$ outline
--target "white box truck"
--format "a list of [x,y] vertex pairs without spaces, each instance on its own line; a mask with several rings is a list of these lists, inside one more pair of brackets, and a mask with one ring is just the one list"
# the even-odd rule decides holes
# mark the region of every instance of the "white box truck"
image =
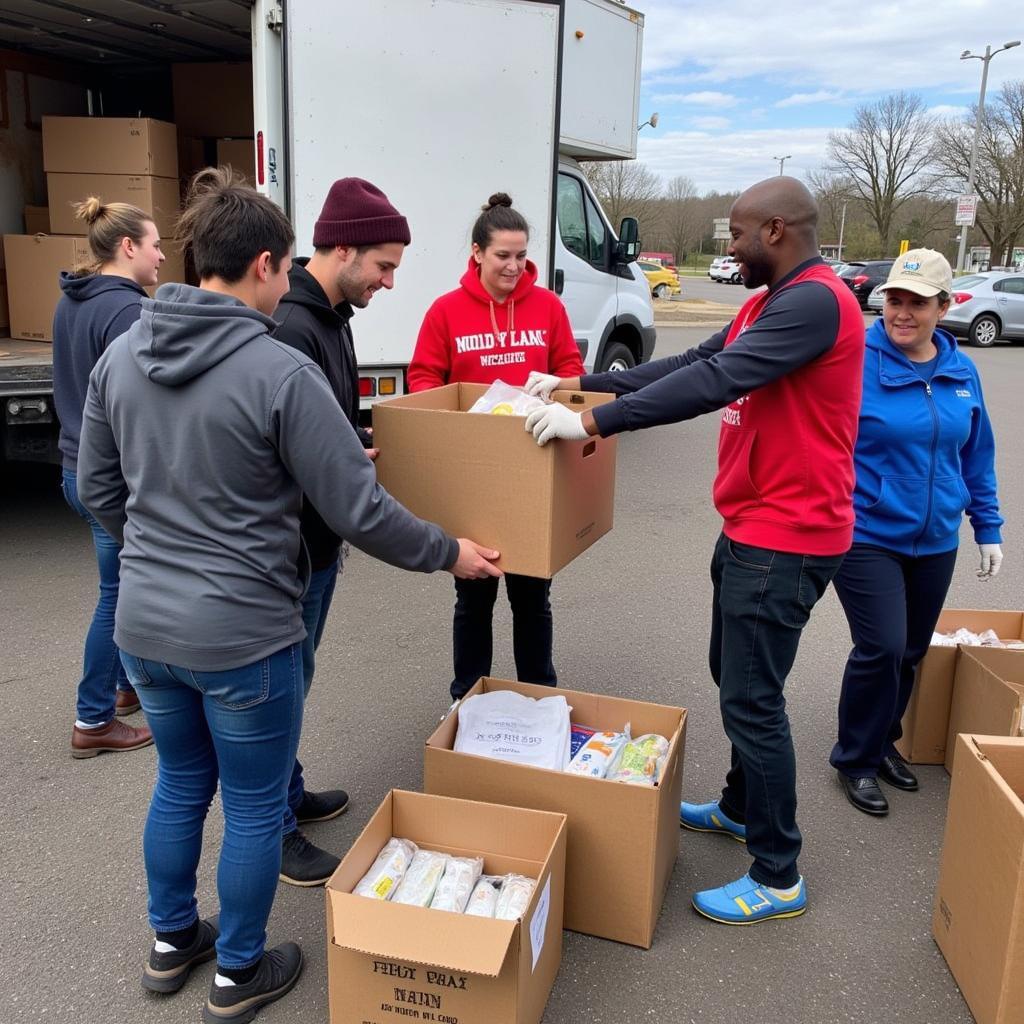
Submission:
[[[455,288],[468,259],[471,226],[482,204],[496,191],[507,191],[531,225],[530,256],[539,268],[539,281],[561,294],[587,369],[624,369],[650,358],[656,341],[648,283],[634,262],[640,247],[632,218],[613,231],[577,160],[620,160],[635,157],[643,16],[618,0],[258,0],[250,5],[222,5],[202,16],[166,10],[159,21],[141,7],[132,15],[116,0],[97,0],[63,14],[74,31],[37,34],[27,22],[20,48],[46,56],[47,87],[24,99],[33,112],[171,117],[179,112],[179,152],[216,128],[183,129],[180,99],[159,94],[188,83],[190,60],[213,109],[220,98],[209,55],[252,62],[252,130],[256,187],[282,206],[296,225],[296,254],[310,254],[314,223],[331,182],[342,176],[361,176],[380,186],[410,221],[413,240],[398,271],[394,290],[380,295],[353,321],[363,402],[405,391],[405,372],[423,315],[436,296]],[[15,341],[17,372],[0,369],[5,457],[57,460],[47,344]],[[65,91],[56,84],[53,56],[71,61]],[[107,67],[122,58],[131,77],[111,79]],[[236,115],[223,135],[243,135]],[[28,166],[23,179],[41,176],[42,167]],[[38,162],[37,144],[23,162]],[[206,158],[216,151],[207,138]],[[204,103],[201,89],[191,105]]]

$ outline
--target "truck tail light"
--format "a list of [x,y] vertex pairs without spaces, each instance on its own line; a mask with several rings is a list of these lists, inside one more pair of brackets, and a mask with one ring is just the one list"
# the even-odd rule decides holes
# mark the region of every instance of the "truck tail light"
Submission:
[[266,180],[265,175],[264,148],[264,136],[262,131],[258,131],[256,141],[256,161],[257,179],[260,186],[264,185]]
[[370,377],[359,377],[359,392],[360,398],[369,398],[376,397],[377,391],[375,378]]

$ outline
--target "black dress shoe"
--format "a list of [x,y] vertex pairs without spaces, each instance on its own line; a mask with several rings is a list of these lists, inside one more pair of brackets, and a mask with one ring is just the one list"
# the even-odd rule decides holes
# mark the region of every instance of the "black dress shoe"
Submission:
[[877,779],[873,777],[861,778],[850,778],[839,771],[838,776],[848,800],[858,809],[866,813],[878,816],[888,815],[889,807],[888,803],[878,784]]
[[907,791],[916,791],[919,787],[917,778],[909,768],[904,760],[897,755],[891,755],[883,758],[879,767],[879,777],[886,782],[896,788]]

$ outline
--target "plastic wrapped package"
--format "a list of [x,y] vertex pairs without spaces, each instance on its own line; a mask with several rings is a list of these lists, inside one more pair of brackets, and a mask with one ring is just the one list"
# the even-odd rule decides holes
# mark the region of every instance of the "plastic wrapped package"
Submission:
[[569,763],[571,723],[569,706],[562,695],[534,699],[510,690],[495,690],[463,698],[458,713],[458,727],[453,749],[459,753],[465,753],[560,771]]
[[444,873],[449,858],[447,854],[420,849],[415,854],[400,884],[392,897],[392,902],[416,906],[429,907],[438,885]]
[[669,750],[669,741],[664,737],[657,734],[647,734],[627,742],[623,747],[618,759],[607,775],[608,780],[630,784],[653,786],[660,778],[662,769]]
[[480,878],[483,866],[483,858],[466,858],[449,856],[445,870],[429,906],[434,909],[457,913],[464,913],[478,879]]
[[418,849],[416,845],[408,840],[392,838],[382,849],[370,869],[357,884],[353,890],[354,894],[383,901],[389,899],[402,881]]
[[596,730],[588,727],[575,724],[571,724],[570,759],[576,756],[579,750],[590,738],[594,736]]
[[467,410],[472,413],[485,413],[495,415],[504,415],[525,416],[536,409],[544,407],[547,403],[537,397],[528,395],[522,388],[511,386],[500,380],[491,384],[483,395]]
[[516,920],[524,914],[528,906],[536,885],[535,880],[516,874],[508,874],[503,879],[494,914],[495,918],[503,920]]
[[464,912],[468,915],[492,918],[495,914],[499,893],[502,883],[502,876],[481,875],[474,887]]
[[603,779],[629,738],[628,731],[623,733],[609,732],[595,733],[578,751],[565,770],[569,773]]
[[956,646],[960,645],[971,646],[1002,647],[1019,647],[1016,642],[1004,643],[993,630],[989,629],[977,634],[965,628],[961,628],[956,631],[944,634],[938,633],[932,633],[931,646]]

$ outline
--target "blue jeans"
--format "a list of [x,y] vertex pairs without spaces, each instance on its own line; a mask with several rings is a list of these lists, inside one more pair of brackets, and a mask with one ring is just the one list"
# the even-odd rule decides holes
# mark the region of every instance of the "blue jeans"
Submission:
[[82,677],[77,689],[77,719],[86,725],[104,725],[115,716],[115,690],[128,688],[128,682],[113,638],[119,585],[119,561],[120,545],[106,532],[78,499],[76,473],[63,469],[62,491],[67,503],[89,526],[92,532],[99,573],[99,597],[85,641]]
[[[302,601],[302,615],[307,634],[301,645],[304,682],[304,695],[308,696],[315,670],[315,652],[321,641],[342,562],[340,559],[325,569],[312,572],[307,590]],[[297,830],[296,810],[300,806],[305,792],[302,763],[296,757],[288,789],[288,798],[283,820],[282,835],[287,835]]]
[[800,877],[796,864],[803,840],[796,822],[796,762],[783,688],[795,659],[803,627],[842,561],[842,556],[812,556],[775,551],[733,542],[723,534],[717,542],[711,569],[714,597],[709,657],[711,673],[720,691],[720,707],[725,731],[732,744],[731,766],[719,805],[729,818],[746,825],[748,853],[755,859],[749,873],[756,883],[776,887],[793,887]]
[[149,921],[156,931],[179,931],[197,921],[196,873],[201,853],[204,822],[219,780],[225,825],[217,876],[220,914],[217,960],[222,967],[243,968],[258,962],[263,954],[267,922],[277,886],[281,855],[281,825],[289,776],[300,736],[303,704],[300,643],[295,643],[258,662],[228,671],[201,672],[141,659],[121,652],[128,675],[137,691],[159,755],[157,779],[144,832],[144,853],[149,889]]
[[832,582],[847,617],[854,645],[844,671],[839,708],[838,738],[829,760],[836,769],[850,778],[877,777],[882,758],[896,754],[894,743],[902,736],[901,722],[912,693],[917,665],[926,653],[955,569],[957,550],[917,558],[863,544],[854,544]]

